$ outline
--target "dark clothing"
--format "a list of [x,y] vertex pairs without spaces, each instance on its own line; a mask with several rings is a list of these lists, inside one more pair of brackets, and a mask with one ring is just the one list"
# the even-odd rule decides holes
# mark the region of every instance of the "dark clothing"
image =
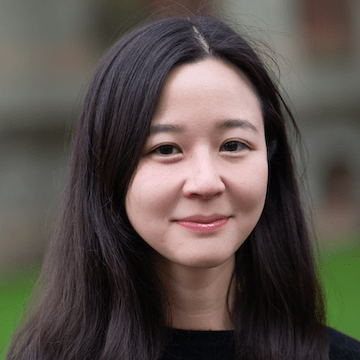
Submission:
[[[233,348],[232,331],[196,331],[172,329],[172,339],[166,350],[163,360],[233,360]],[[330,328],[331,341],[329,351],[330,360],[360,360],[360,342],[342,333]]]
[[330,346],[330,360],[339,360],[337,359],[346,360],[356,360],[360,359],[360,342],[336,330],[330,328],[331,341]]
[[232,337],[233,331],[197,331],[173,329],[171,342],[167,348],[162,360],[211,360],[215,359],[228,360],[233,360]]

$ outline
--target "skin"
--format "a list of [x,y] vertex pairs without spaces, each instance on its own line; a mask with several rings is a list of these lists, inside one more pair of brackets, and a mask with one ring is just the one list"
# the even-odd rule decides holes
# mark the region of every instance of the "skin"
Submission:
[[[230,284],[235,262],[235,252],[244,242],[259,220],[265,201],[268,176],[267,154],[262,114],[259,102],[251,83],[241,71],[229,64],[215,59],[207,59],[197,63],[182,65],[171,71],[164,85],[143,154],[126,196],[126,211],[132,225],[139,234],[154,250],[154,260],[157,270],[166,290],[171,306],[171,315],[168,326],[184,329],[213,330],[232,329],[232,324],[227,310],[226,295],[230,285],[231,289],[230,296],[236,289],[236,284]],[[205,217],[187,219],[195,215]]]

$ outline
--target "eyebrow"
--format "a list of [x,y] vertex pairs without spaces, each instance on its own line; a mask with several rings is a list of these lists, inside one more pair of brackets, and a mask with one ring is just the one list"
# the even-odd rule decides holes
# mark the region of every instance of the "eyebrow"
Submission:
[[[229,120],[223,121],[217,124],[216,128],[219,129],[227,129],[241,127],[250,129],[256,132],[258,132],[257,128],[252,124],[249,121],[245,120],[233,119],[235,120]],[[179,133],[184,132],[184,128],[183,127],[178,125],[162,124],[157,124],[159,125],[151,125],[150,128],[150,134],[163,133],[171,132],[172,133]]]
[[184,130],[182,126],[176,125],[161,124],[157,125],[151,125],[150,128],[150,134],[160,133],[167,132],[177,132],[175,133],[183,132]]
[[218,129],[226,129],[239,127],[246,128],[250,129],[256,132],[258,132],[258,130],[253,124],[246,120],[243,120],[235,119],[233,120],[227,120],[219,123],[216,127]]

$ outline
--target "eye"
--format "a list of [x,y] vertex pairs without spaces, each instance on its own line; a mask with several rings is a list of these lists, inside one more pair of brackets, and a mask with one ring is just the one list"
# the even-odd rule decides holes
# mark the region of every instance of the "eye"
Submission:
[[247,149],[249,149],[249,146],[241,142],[233,140],[232,140],[223,144],[220,149],[222,151],[226,151],[233,152],[242,150]]
[[152,153],[158,154],[161,155],[171,155],[179,153],[181,153],[180,149],[173,145],[168,144],[164,144],[164,145],[159,146],[152,151]]

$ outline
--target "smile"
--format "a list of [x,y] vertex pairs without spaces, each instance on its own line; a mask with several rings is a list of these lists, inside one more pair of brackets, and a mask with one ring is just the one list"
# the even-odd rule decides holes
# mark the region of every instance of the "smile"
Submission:
[[205,233],[209,233],[214,232],[218,230],[224,226],[228,222],[229,218],[228,216],[213,215],[215,216],[194,216],[182,219],[177,221],[180,226],[184,227],[189,230],[196,232]]

